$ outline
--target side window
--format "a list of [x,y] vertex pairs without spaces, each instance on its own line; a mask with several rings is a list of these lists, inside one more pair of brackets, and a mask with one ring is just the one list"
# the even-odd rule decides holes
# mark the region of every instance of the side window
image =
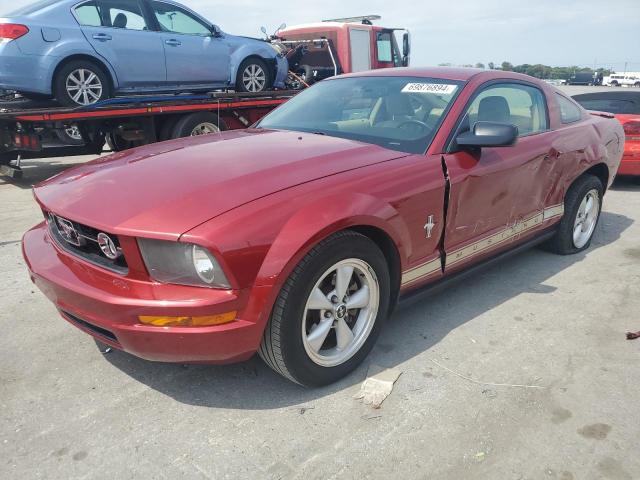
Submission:
[[546,102],[543,94],[539,89],[519,84],[497,84],[486,88],[476,97],[467,111],[468,127],[470,128],[478,121],[489,121],[513,124],[517,126],[519,131],[519,136],[524,136],[540,132],[546,131],[548,126]]
[[97,27],[102,26],[100,12],[97,5],[95,1],[91,1],[82,4],[76,7],[74,11],[75,12],[75,16],[80,25],[85,26],[92,26]]
[[154,1],[152,4],[154,14],[160,26],[161,31],[181,34],[185,34],[207,36],[211,34],[210,27],[202,22],[186,11],[174,5]]
[[142,8],[139,2],[135,1],[134,2],[123,0],[106,0],[101,2],[103,8],[106,12],[110,27],[131,30],[149,30],[143,15]]
[[582,113],[578,106],[560,94],[555,94],[560,108],[561,122],[565,124],[576,122],[582,119]]
[[393,60],[392,49],[391,34],[387,32],[382,33],[377,33],[377,51],[378,61],[383,62],[392,62]]

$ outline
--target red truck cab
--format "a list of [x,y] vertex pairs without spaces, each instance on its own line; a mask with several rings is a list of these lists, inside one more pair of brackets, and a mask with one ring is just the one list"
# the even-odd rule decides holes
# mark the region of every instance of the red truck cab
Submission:
[[[410,39],[409,32],[403,28],[387,28],[371,24],[373,20],[379,20],[380,16],[365,16],[322,21],[322,22],[299,25],[283,29],[278,33],[278,37],[285,41],[311,41],[325,39],[329,41],[339,67],[338,73],[352,73],[376,69],[391,68],[409,65],[410,45]],[[402,49],[399,44],[396,37],[396,32],[405,32],[402,37]]]

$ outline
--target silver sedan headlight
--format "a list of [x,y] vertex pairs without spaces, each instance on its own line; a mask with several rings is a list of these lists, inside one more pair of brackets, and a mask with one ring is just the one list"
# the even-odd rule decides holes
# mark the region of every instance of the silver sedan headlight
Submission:
[[198,245],[178,242],[139,238],[138,243],[145,264],[152,278],[159,282],[164,283],[215,288],[230,289],[230,284],[218,262],[208,250]]

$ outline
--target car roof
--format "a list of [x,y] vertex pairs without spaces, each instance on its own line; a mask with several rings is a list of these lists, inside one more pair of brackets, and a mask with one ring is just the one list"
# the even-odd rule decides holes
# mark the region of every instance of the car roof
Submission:
[[363,76],[384,77],[392,76],[407,77],[418,77],[449,80],[466,82],[477,76],[481,76],[484,80],[499,79],[507,79],[522,80],[538,84],[542,83],[537,79],[530,76],[513,72],[498,70],[487,70],[474,68],[458,67],[426,67],[422,68],[410,67],[401,67],[403,68],[380,69],[343,75],[343,77],[359,77]]

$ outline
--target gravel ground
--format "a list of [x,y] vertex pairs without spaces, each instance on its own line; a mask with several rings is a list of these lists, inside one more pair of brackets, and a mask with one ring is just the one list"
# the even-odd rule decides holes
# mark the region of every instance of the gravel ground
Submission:
[[[257,359],[226,367],[151,364],[117,351],[102,355],[92,339],[60,319],[54,308],[30,282],[20,253],[20,235],[42,217],[31,195],[30,185],[84,159],[25,162],[25,180],[11,183],[0,179],[0,260],[2,264],[0,311],[0,479],[150,478],[225,478],[306,479],[325,478],[536,479],[640,479],[639,353],[640,341],[625,341],[625,331],[640,329],[640,183],[620,180],[608,194],[592,248],[584,254],[564,258],[534,249],[395,313],[367,362],[347,379],[324,389],[302,389],[275,375]],[[377,411],[353,399],[371,363],[403,371],[391,395]]]

